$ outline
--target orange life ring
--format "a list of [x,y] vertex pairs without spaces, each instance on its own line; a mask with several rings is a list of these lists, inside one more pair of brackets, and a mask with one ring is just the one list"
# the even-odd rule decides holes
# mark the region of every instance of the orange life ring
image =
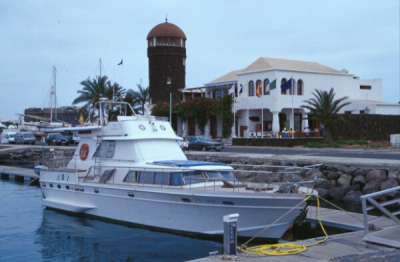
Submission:
[[83,144],[80,149],[80,159],[83,161],[85,161],[87,158],[89,154],[89,145],[87,144]]

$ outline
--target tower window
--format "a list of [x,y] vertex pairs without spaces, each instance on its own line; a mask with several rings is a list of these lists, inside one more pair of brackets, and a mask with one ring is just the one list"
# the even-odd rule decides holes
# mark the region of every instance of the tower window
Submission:
[[363,90],[370,90],[373,88],[369,85],[360,85],[360,89]]

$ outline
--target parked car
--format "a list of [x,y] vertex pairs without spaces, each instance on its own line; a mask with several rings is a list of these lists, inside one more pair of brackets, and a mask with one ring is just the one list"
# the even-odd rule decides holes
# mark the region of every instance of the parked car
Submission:
[[57,133],[53,134],[49,134],[46,140],[46,144],[51,145],[67,145],[71,143],[72,139],[70,139],[67,137],[61,134]]
[[15,144],[29,144],[34,145],[36,143],[36,139],[33,133],[31,132],[17,132],[15,136]]
[[15,138],[16,132],[11,132],[3,131],[3,133],[1,135],[0,142],[3,144],[11,144],[15,143]]
[[72,139],[74,144],[79,144],[80,140],[80,138],[77,134],[73,134]]
[[185,137],[183,140],[179,140],[178,143],[180,146],[182,150],[188,150],[189,146],[189,143],[187,139],[186,141]]
[[193,150],[212,151],[222,151],[224,147],[223,143],[219,141],[216,141],[204,136],[191,136],[187,138],[189,142],[189,147],[188,145],[189,150]]

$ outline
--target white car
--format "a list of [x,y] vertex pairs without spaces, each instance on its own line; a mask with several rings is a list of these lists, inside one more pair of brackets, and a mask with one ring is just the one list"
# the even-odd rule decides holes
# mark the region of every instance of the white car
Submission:
[[1,135],[0,143],[1,142],[3,144],[14,144],[15,142],[15,140],[16,132],[3,132]]
[[185,139],[181,140],[179,140],[178,143],[180,146],[182,150],[188,150],[189,146],[189,142]]

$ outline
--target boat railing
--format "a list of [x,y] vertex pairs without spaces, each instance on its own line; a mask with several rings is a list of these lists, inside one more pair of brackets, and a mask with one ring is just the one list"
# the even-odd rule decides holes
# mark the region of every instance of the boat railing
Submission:
[[181,185],[170,185],[170,183],[156,183],[154,175],[151,183],[142,183],[135,181],[129,182],[128,176],[130,171],[147,171],[160,173],[183,172],[193,172],[193,169],[184,169],[180,168],[166,170],[164,167],[157,168],[151,167],[136,167],[106,166],[92,165],[84,176],[79,177],[79,183],[89,183],[109,185],[127,186],[132,185],[140,187],[163,189],[175,189],[173,188],[187,189],[193,191],[206,191],[210,192],[223,191],[228,192],[230,191],[235,192],[244,189],[244,184],[236,179],[232,180],[214,179],[210,178],[199,181],[190,176],[184,180],[185,183]]
[[[74,158],[66,157],[57,157],[55,158],[43,159],[41,160],[42,164],[49,168],[49,169],[53,169],[64,168],[68,166],[68,165],[71,161],[75,162],[76,162],[76,160],[74,161]],[[74,168],[76,168],[76,164],[75,163]]]

